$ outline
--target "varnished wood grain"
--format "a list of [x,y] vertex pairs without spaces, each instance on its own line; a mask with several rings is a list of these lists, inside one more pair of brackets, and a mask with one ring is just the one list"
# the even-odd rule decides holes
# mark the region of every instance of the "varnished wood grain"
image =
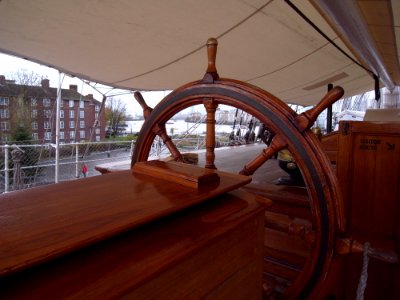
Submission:
[[337,159],[338,145],[338,135],[339,137],[338,131],[333,131],[335,132],[332,132],[322,136],[321,141],[321,145],[331,162],[331,163],[336,164]]
[[[340,122],[338,142],[337,171],[344,197],[348,225],[346,235],[361,244],[369,242],[372,248],[380,249],[381,252],[390,251],[399,255],[400,227],[400,123],[361,122],[349,121]],[[400,283],[400,267],[398,263],[391,264],[371,257],[368,269],[368,283],[364,299],[399,299],[398,281]],[[343,267],[338,277],[345,279],[338,285],[343,299],[353,299],[356,291],[362,266],[362,253],[353,254],[343,257]]]
[[[166,181],[175,183],[196,189],[209,187],[213,185],[219,185],[219,177],[217,172],[213,169],[203,168],[187,164],[171,161],[168,162],[156,160],[141,162],[136,163],[132,168],[132,172],[135,174],[142,174],[161,179]],[[250,177],[247,178],[243,177],[244,181],[251,181]]]
[[130,170],[105,175],[26,190],[0,195],[0,275],[4,275],[63,254],[143,224],[193,205],[239,187],[249,182],[249,178],[227,173],[219,172],[220,181],[218,185],[213,185],[194,191],[190,188],[142,175],[132,175]]
[[118,298],[137,299],[202,299],[206,296],[210,299],[232,299],[233,291],[238,299],[261,299],[263,220],[265,204],[258,202],[255,196],[239,190],[216,197],[212,200],[126,232],[70,254],[21,272],[10,275],[0,280],[1,299],[114,299]]

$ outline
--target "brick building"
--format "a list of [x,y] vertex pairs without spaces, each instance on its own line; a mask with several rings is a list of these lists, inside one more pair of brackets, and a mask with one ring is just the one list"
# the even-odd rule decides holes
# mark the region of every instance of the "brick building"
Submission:
[[[43,79],[40,86],[33,86],[16,84],[14,81],[6,80],[5,76],[0,75],[0,141],[3,143],[12,139],[12,134],[16,127],[21,126],[28,128],[32,135],[33,140],[55,143],[56,121],[56,110],[57,88],[52,88],[48,79]],[[101,102],[95,100],[91,94],[84,96],[77,92],[77,85],[70,85],[68,89],[61,89],[60,128],[60,143],[91,141],[99,141],[105,138],[105,116],[104,109],[99,116]],[[97,117],[99,121],[96,127],[94,128],[95,121]]]

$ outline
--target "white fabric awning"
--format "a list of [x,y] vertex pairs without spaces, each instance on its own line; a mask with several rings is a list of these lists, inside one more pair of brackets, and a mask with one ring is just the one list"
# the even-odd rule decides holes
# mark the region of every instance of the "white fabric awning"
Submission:
[[[306,22],[284,0],[168,0],[135,1],[131,0],[34,0],[0,0],[0,51],[21,57],[53,67],[72,75],[112,86],[134,90],[155,90],[174,89],[185,83],[203,78],[207,65],[205,43],[210,36],[218,39],[217,69],[221,77],[239,79],[258,86],[270,92],[286,102],[307,105],[317,103],[327,90],[327,84],[341,85],[345,90],[345,96],[355,95],[374,88],[374,83],[370,74],[353,62],[334,47]],[[393,43],[390,60],[383,67],[392,77],[393,82],[399,86],[398,44],[399,40],[399,18],[394,17],[399,12],[398,1],[358,1],[363,16],[372,15],[378,9],[371,6],[372,2],[385,7],[379,11],[387,24],[385,39],[381,44]],[[367,68],[377,71],[369,65],[340,31],[340,26],[328,23],[322,15],[309,1],[291,1],[333,41]],[[374,42],[385,35],[375,32]]]

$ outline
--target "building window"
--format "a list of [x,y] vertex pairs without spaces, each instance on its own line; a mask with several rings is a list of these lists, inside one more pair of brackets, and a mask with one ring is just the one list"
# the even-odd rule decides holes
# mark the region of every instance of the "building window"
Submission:
[[60,110],[60,118],[64,118],[64,110]]
[[3,121],[1,122],[0,123],[0,129],[4,131],[9,130],[9,123],[7,121]]
[[32,139],[37,140],[38,140],[38,133],[36,132],[34,133],[32,133]]
[[75,128],[75,122],[74,121],[70,121],[69,124],[69,128]]
[[33,130],[37,130],[38,128],[38,124],[35,120],[35,122],[32,122],[32,128]]
[[60,129],[64,129],[64,121],[60,121]]
[[64,132],[65,131],[60,131],[59,134],[59,139],[64,140],[65,139]]
[[95,132],[98,136],[100,133],[100,128],[96,128]]
[[75,131],[71,131],[69,132],[70,134],[70,138],[71,140],[75,139]]
[[84,118],[84,112],[82,109],[80,112],[80,118]]
[[45,119],[46,118],[50,118],[51,116],[51,110],[44,110]]
[[74,107],[74,100],[69,100],[69,107],[72,108]]
[[31,112],[31,117],[33,118],[37,118],[38,112],[36,109],[33,109]]
[[45,121],[44,124],[44,129],[50,129],[50,122],[49,121]]
[[96,141],[100,141],[100,136],[96,135]]
[[9,110],[7,109],[0,109],[0,117],[3,118],[9,118]]
[[72,110],[69,111],[69,116],[70,118],[74,118],[75,116],[74,111]]
[[80,132],[80,138],[83,139],[85,138],[85,132],[86,131],[82,130]]
[[99,113],[95,113],[95,119],[97,120],[99,116]]
[[43,98],[43,106],[45,107],[49,107],[51,104],[51,100],[48,98]]
[[45,140],[51,140],[51,132],[45,132]]
[[62,99],[60,102],[60,107],[64,107],[64,101]]
[[9,97],[0,97],[0,105],[9,105]]
[[95,111],[98,112],[100,111],[100,106],[98,105],[95,106]]
[[37,105],[37,99],[35,98],[31,98],[31,105],[32,107],[36,107]]
[[84,101],[82,100],[79,101],[79,106],[80,108],[84,108]]
[[80,121],[80,128],[85,128],[85,121]]

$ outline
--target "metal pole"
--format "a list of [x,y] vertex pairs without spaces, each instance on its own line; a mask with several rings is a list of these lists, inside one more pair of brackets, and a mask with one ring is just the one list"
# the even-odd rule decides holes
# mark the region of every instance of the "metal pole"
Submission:
[[[327,108],[326,125],[326,129],[327,133],[333,132],[332,131],[332,105],[331,105]],[[333,84],[329,83],[328,86],[328,92],[333,88]]]
[[8,192],[9,182],[9,145],[6,144],[5,147],[5,164],[4,168],[5,174],[5,188],[4,192],[6,193]]
[[61,88],[62,84],[61,73],[59,70],[59,80],[57,89],[56,110],[56,137],[55,158],[55,183],[59,183],[59,134],[60,130],[59,126],[60,120],[60,114],[61,94]]
[[78,178],[79,178],[79,173],[80,175],[79,170],[79,145],[77,144],[74,146],[76,147],[75,150],[76,154],[75,159],[75,177]]
[[131,141],[130,152],[130,159],[132,159],[132,157],[134,149],[134,140]]

